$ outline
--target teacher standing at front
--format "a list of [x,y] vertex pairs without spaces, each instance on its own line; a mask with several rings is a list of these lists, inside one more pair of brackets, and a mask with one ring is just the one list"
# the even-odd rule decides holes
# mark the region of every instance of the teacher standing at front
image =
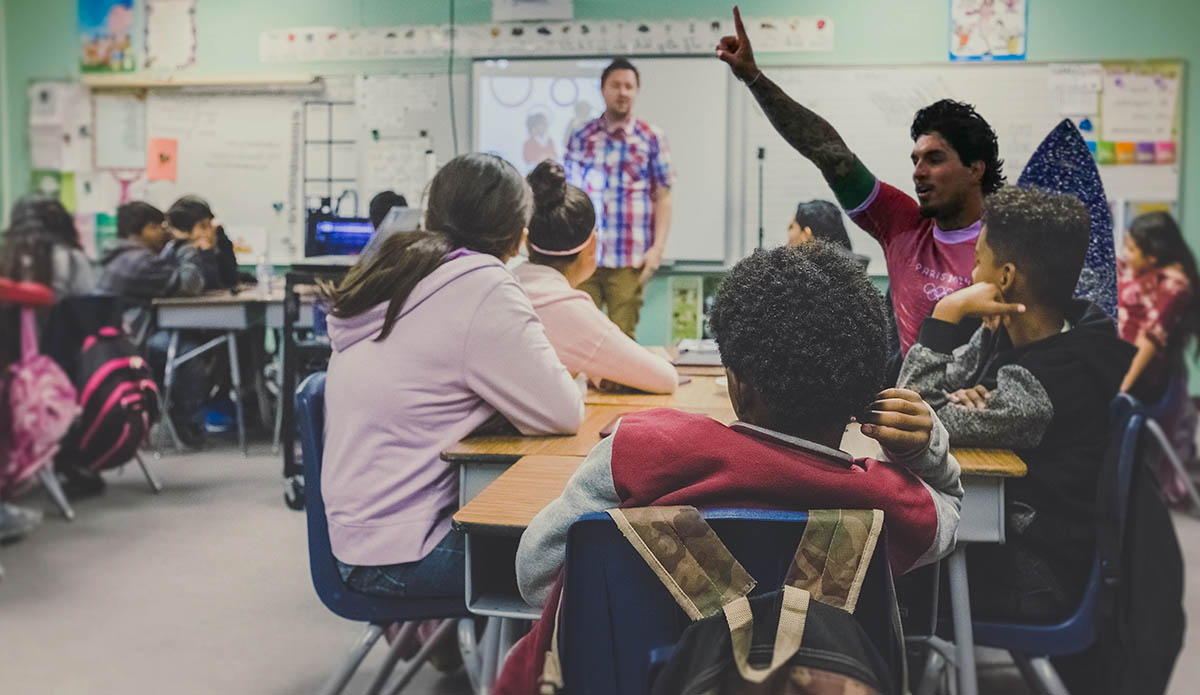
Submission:
[[633,116],[633,107],[640,88],[640,76],[633,63],[618,57],[601,74],[601,92],[607,109],[601,116],[587,123],[569,138],[564,157],[564,167],[568,182],[584,190],[591,198],[598,215],[597,269],[592,277],[580,286],[625,334],[634,337],[643,298],[643,288],[661,264],[668,236],[671,216],[671,188],[675,178],[665,137],[660,129]]

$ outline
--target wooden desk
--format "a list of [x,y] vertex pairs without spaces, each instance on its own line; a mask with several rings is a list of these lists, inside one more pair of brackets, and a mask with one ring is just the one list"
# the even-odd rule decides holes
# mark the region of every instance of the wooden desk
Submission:
[[[462,505],[453,518],[453,527],[466,533],[467,605],[472,612],[502,619],[537,619],[541,611],[525,604],[515,589],[515,554],[520,535],[540,510],[559,496],[583,458],[575,456],[526,456],[496,476],[491,484],[460,501]],[[1025,476],[1027,468],[1021,459],[1008,450],[960,449],[951,451],[961,467],[964,492],[958,534],[959,544],[948,557],[949,590],[959,670],[959,692],[973,693],[977,691],[965,548],[971,542],[1004,543],[1004,479]],[[876,444],[851,427],[843,440],[843,449],[865,449]]]
[[667,407],[718,412],[726,410],[732,411],[726,387],[717,385],[715,376],[693,376],[688,383],[680,385],[674,394],[661,394],[618,392],[603,392],[590,387],[585,398],[585,403],[599,405],[630,405],[656,407]]
[[[520,535],[536,514],[559,495],[583,459],[575,456],[542,456],[524,456],[498,476],[496,480],[463,506],[453,517],[453,527],[468,533],[481,533],[493,535]],[[1025,474],[1025,464],[1012,452],[1005,450],[964,449],[955,451],[965,479],[1021,477]]]
[[[633,405],[591,404],[586,406],[585,417],[576,435],[553,436],[489,435],[470,437],[442,452],[443,461],[457,462],[512,463],[524,456],[541,455],[572,456],[585,456],[600,440],[599,431],[616,418],[625,414],[653,409],[661,406],[651,405]],[[727,402],[723,408],[679,408],[686,411],[703,413],[727,423],[735,420],[732,408]]]

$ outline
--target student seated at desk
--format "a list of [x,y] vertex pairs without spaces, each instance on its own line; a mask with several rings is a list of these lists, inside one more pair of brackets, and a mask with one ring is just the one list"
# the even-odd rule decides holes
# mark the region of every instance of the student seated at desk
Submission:
[[514,272],[545,326],[547,336],[563,363],[574,374],[585,373],[595,385],[607,382],[654,393],[674,393],[678,383],[678,375],[673,365],[639,345],[598,309],[587,293],[574,289],[592,275],[596,267],[596,216],[592,202],[583,190],[567,184],[563,166],[547,159],[541,163],[526,177],[533,190],[535,208],[526,242],[530,261],[517,267]]
[[[1133,348],[1119,339],[1112,319],[1094,303],[1072,298],[1089,243],[1089,215],[1084,205],[1072,196],[1006,186],[985,200],[982,230],[976,242],[973,284],[941,299],[921,327],[918,340],[904,359],[899,385],[918,390],[937,411],[956,446],[1011,448],[1028,464],[1028,476],[1007,482],[1006,544],[972,545],[967,552],[972,609],[975,618],[1052,622],[1076,610],[1094,558],[1098,474],[1108,441],[1108,410],[1132,358]],[[982,318],[985,324],[971,334],[958,325],[968,317]]]
[[[159,210],[146,202],[134,201],[117,208],[117,244],[102,256],[103,269],[97,292],[145,302],[162,297],[199,295],[205,288],[205,268],[216,268],[211,235],[200,233],[193,239],[174,238],[164,227],[165,215]],[[176,370],[171,396],[170,418],[183,444],[196,448],[204,442],[204,430],[196,419],[209,389],[206,373],[211,362],[211,355],[202,355],[180,365]],[[147,356],[161,385],[163,381],[170,331],[162,330],[151,335],[147,342]],[[195,331],[182,331],[176,353],[181,355],[203,343],[205,334]]]
[[11,212],[11,225],[4,235],[4,242],[0,254],[0,275],[37,281],[50,286],[54,291],[56,299],[89,294],[93,291],[96,281],[91,262],[83,252],[79,236],[72,217],[57,199],[43,195],[27,195],[17,200]]
[[192,244],[204,252],[199,256],[204,278],[204,289],[208,290],[233,288],[238,282],[237,262],[232,243],[225,234],[223,226],[216,222],[214,213],[206,201],[196,195],[186,195],[175,201],[166,212],[166,221],[174,239],[180,242]]
[[382,242],[377,253],[355,265],[331,294],[328,330],[333,350],[327,375],[325,441],[322,483],[332,547],[342,575],[351,587],[367,594],[418,597],[463,595],[464,587],[464,536],[449,527],[458,499],[457,470],[439,459],[441,452],[500,414],[524,434],[573,434],[584,416],[582,391],[556,357],[530,302],[503,262],[516,253],[533,208],[529,188],[515,167],[497,156],[475,153],[456,157],[439,170],[429,187],[424,230],[393,233]]
[[[890,565],[899,573],[938,559],[954,546],[962,492],[958,464],[948,452],[948,436],[931,409],[914,392],[897,389],[881,391],[887,345],[883,301],[853,261],[824,242],[756,251],[731,269],[717,295],[710,317],[728,379],[730,400],[739,421],[728,427],[705,416],[661,409],[628,415],[589,453],[558,498],[538,514],[522,536],[516,561],[519,589],[528,603],[545,607],[542,619],[509,657],[497,693],[533,693],[552,629],[569,526],[583,514],[612,508],[686,504],[698,506],[805,510],[813,508],[878,508],[885,512]],[[865,434],[881,442],[893,463],[854,458],[839,449],[847,424],[857,417]]]

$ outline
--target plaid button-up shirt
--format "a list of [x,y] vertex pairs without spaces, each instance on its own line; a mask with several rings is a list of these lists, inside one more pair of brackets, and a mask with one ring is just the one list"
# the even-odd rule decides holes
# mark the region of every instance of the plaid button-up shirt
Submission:
[[671,188],[675,177],[666,140],[660,129],[640,120],[631,120],[627,123],[610,124],[602,116],[589,122],[571,136],[566,147],[564,166],[568,182],[584,190],[592,200],[598,216],[597,262],[602,267],[640,267],[645,254],[654,241],[654,200],[659,188]]

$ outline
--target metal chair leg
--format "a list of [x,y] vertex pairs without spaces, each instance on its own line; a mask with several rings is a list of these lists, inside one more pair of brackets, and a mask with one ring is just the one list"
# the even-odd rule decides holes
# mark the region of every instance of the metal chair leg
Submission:
[[172,330],[169,337],[164,372],[163,389],[160,395],[160,411],[162,415],[162,421],[165,425],[172,439],[178,453],[184,452],[184,446],[175,428],[169,412],[171,391],[174,383],[175,369],[175,360],[177,356],[179,335],[179,330]]
[[458,637],[459,647],[463,662],[471,687],[471,692],[479,692],[481,661],[480,646],[477,641],[475,622],[473,618],[461,618],[458,622]]
[[40,481],[62,512],[65,518],[69,521],[73,521],[76,516],[55,474],[49,465],[39,470],[38,475]]
[[278,391],[278,397],[276,402],[272,452],[273,455],[279,455],[281,444],[283,414],[282,400],[285,396],[282,381],[283,369],[282,367],[286,343],[283,339],[283,332],[280,328],[279,335],[279,375],[280,381]]
[[321,690],[319,695],[340,695],[356,670],[384,631],[384,626],[371,624],[356,642],[347,658],[339,669],[329,679]]
[[954,641],[956,645],[959,689],[962,695],[978,695],[978,687],[974,652],[973,627],[971,620],[966,555],[966,544],[960,543],[948,558],[951,608],[954,631]]
[[421,621],[406,621],[401,627],[391,645],[384,662],[372,683],[363,695],[379,695],[396,666],[401,659],[400,653],[407,641],[411,640]]
[[152,490],[156,493],[161,493],[163,486],[157,477],[145,462],[139,453],[135,453],[135,458],[145,477]]
[[1200,495],[1192,481],[1190,476],[1183,463],[1179,458],[1172,444],[1159,423],[1153,419],[1148,418],[1145,422],[1145,427],[1152,434],[1164,456],[1169,462],[1183,482],[1192,502],[1192,514],[1200,514]]
[[397,682],[389,692],[389,695],[398,695],[411,680],[428,659],[433,650],[439,647],[439,643],[446,639],[457,629],[455,620],[445,620],[435,633],[421,648],[409,663]]
[[236,342],[236,334],[231,330],[227,335],[227,341],[231,372],[232,394],[234,401],[238,432],[239,446],[243,455],[247,455],[243,409],[240,367]]

